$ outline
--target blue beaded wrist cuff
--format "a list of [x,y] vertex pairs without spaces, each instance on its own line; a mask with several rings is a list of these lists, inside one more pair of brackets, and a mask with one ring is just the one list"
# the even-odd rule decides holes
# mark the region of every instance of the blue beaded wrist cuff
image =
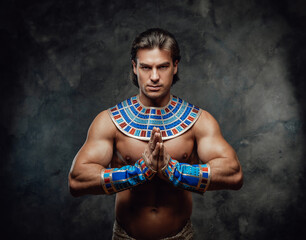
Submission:
[[143,183],[148,180],[150,180],[154,177],[155,173],[150,169],[146,165],[142,158],[136,162],[134,166],[128,165],[121,168],[112,168],[102,169],[101,174],[101,184],[105,193],[107,194],[111,194],[119,192],[125,190]]
[[171,158],[166,168],[163,169],[163,173],[174,186],[182,188],[186,190],[195,192],[200,193],[204,193],[207,189],[209,185],[210,181],[210,168],[209,164],[192,165],[184,163],[180,163],[177,161]]

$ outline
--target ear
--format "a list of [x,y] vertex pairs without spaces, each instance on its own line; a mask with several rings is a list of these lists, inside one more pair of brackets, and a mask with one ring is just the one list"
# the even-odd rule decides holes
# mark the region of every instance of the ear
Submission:
[[134,62],[136,61],[132,60],[133,70],[134,74],[137,75],[137,63]]
[[174,63],[174,70],[173,74],[175,75],[177,72],[178,67],[178,63],[179,63],[177,59]]

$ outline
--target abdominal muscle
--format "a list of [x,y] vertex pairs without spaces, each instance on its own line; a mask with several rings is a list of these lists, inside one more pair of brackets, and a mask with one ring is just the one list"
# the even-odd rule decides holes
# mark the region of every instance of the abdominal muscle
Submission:
[[155,177],[152,181],[139,186],[132,189],[117,193],[116,200],[116,218],[120,226],[131,236],[137,239],[158,239],[175,235],[182,229],[190,217],[192,210],[192,197],[190,192],[175,188],[168,183]]
[[[192,211],[192,193],[175,187],[170,183],[155,176],[152,180],[122,192],[117,193],[115,206],[116,214],[116,219],[120,226],[131,236],[137,239],[158,239],[175,235],[182,229],[190,218]],[[133,165],[139,159],[147,144],[148,143],[127,137],[118,131],[115,146],[111,167],[121,167],[126,164]],[[171,157],[181,162],[193,163],[194,159],[194,140],[191,131],[188,132],[176,138],[164,142],[167,150]]]

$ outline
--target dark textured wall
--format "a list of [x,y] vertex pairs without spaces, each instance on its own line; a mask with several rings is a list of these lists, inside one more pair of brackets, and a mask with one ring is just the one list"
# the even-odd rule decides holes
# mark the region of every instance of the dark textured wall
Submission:
[[110,239],[114,217],[114,196],[88,196],[76,199],[70,196],[67,187],[67,177],[73,157],[84,142],[89,125],[97,113],[138,92],[128,79],[130,67],[129,52],[131,42],[136,34],[150,27],[163,27],[174,33],[181,46],[182,58],[179,68],[181,79],[172,89],[175,94],[211,112],[218,121],[225,137],[237,152],[242,165],[245,177],[244,187],[239,191],[218,191],[206,193],[204,197],[194,195],[194,209],[192,218],[198,239],[293,239],[292,234],[300,234],[301,239],[306,236],[304,227],[306,210],[305,201],[305,129],[303,125],[305,114],[305,64],[306,48],[305,25],[306,9],[304,0],[286,1],[205,0],[165,1],[80,1],[33,0],[29,1],[0,1],[1,71],[1,174],[0,178],[2,211],[2,233],[8,233],[11,239],[18,237],[22,239]]

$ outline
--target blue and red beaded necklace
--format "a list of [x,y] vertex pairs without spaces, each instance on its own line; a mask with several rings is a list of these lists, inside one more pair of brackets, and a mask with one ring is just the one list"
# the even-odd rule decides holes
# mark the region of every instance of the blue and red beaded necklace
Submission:
[[108,111],[114,123],[119,130],[130,137],[146,141],[149,141],[153,127],[158,127],[161,131],[162,139],[167,140],[178,136],[182,134],[192,127],[200,115],[201,109],[175,96],[171,95],[169,103],[164,107],[147,107],[141,104],[137,95],[130,98],[107,110]]

